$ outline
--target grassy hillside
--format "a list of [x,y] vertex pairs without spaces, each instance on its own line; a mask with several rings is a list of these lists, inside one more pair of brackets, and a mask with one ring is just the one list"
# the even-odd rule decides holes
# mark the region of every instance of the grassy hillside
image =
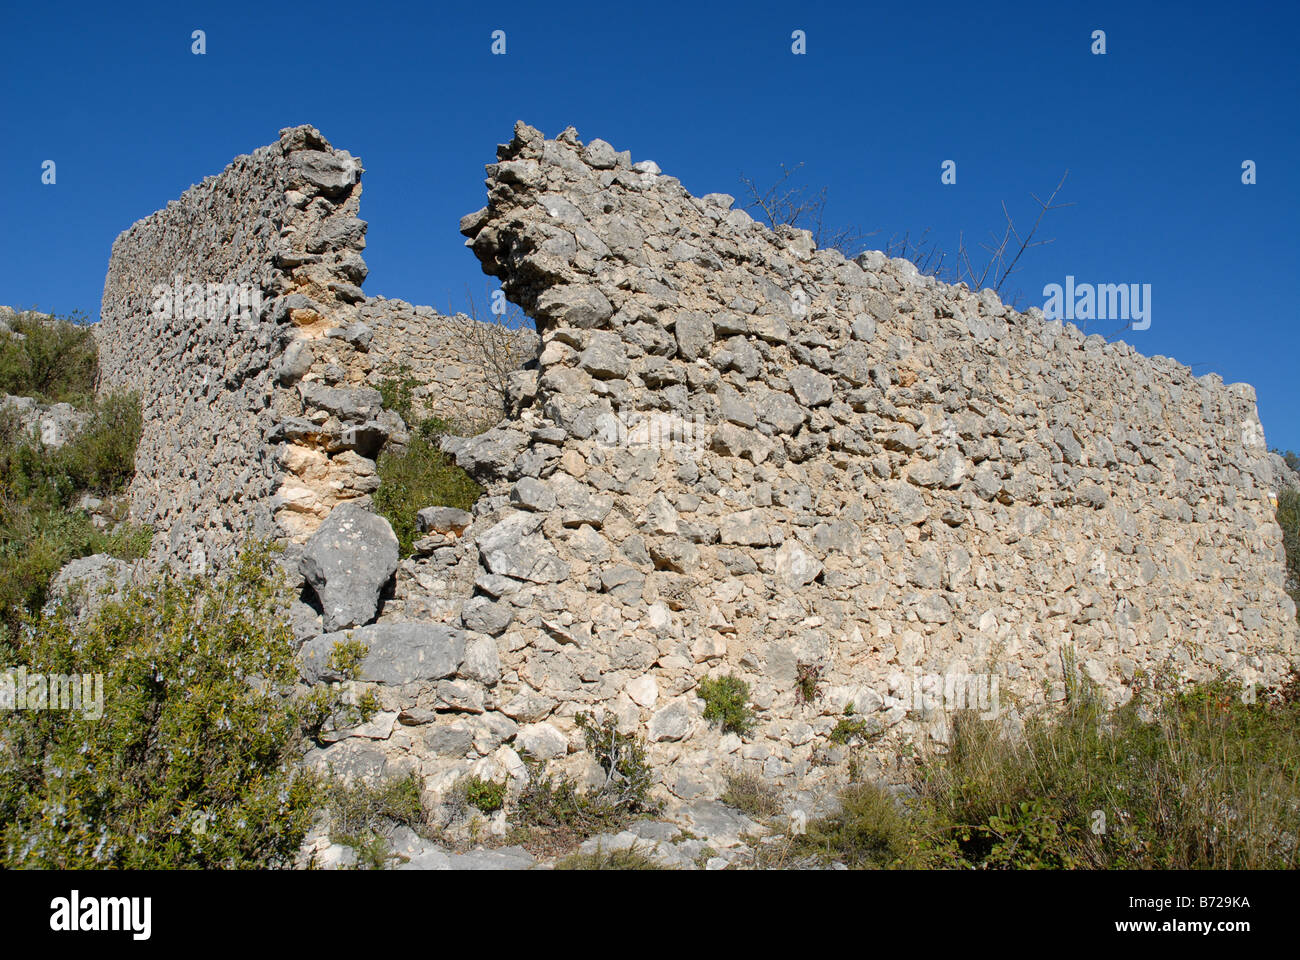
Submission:
[[0,418],[0,638],[11,633],[45,601],[50,580],[67,561],[96,553],[108,553],[124,560],[142,556],[149,549],[150,533],[111,516],[102,530],[78,504],[84,495],[108,500],[121,492],[131,477],[141,425],[139,404],[132,395],[111,395],[95,400],[96,348],[90,328],[67,321],[49,322],[22,314],[9,324],[17,336],[0,332],[0,392],[34,397],[42,402],[70,402],[89,415],[86,423],[65,446],[50,448],[21,428],[11,417]]

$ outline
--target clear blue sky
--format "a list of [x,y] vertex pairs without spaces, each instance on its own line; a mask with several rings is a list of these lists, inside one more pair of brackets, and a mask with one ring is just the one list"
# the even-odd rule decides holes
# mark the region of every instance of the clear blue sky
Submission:
[[[319,3],[8,3],[0,17],[6,52],[0,100],[5,149],[0,155],[0,303],[96,316],[111,243],[119,232],[291,124],[310,122],[367,166],[361,214],[370,222],[366,291],[444,308],[463,306],[467,285],[481,298],[487,282],[457,232],[457,220],[484,204],[483,168],[520,118],[553,136],[567,125],[659,164],[694,193],[739,192],[739,175],[771,180],[781,164],[804,163],[805,183],[828,186],[830,218],[887,236],[928,229],[943,246],[1000,227],[1002,200],[1022,219],[1069,168],[1062,199],[1078,204],[1051,215],[1043,235],[1057,242],[1030,252],[1012,284],[1039,305],[1043,285],[1074,275],[1080,282],[1152,284],[1152,326],[1125,336],[1137,348],[1256,385],[1269,445],[1300,450],[1296,269],[1300,261],[1300,83],[1297,4],[1189,3],[603,3]],[[1090,54],[1092,30],[1106,30],[1107,55]],[[507,55],[489,53],[494,29],[507,31]],[[206,30],[207,54],[190,54],[192,30]],[[940,165],[957,161],[957,185],[940,184]],[[794,29],[807,31],[807,55],[789,51]],[[1242,161],[1256,161],[1258,184],[1241,184]],[[40,184],[44,160],[57,162],[57,184]]]

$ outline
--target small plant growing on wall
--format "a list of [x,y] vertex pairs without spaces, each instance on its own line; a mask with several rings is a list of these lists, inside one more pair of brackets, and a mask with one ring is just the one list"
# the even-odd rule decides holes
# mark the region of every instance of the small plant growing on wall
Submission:
[[829,740],[838,745],[847,745],[854,741],[867,739],[871,731],[865,718],[854,715],[852,705],[846,708],[845,715],[839,719],[829,735]]
[[431,506],[448,506],[469,510],[482,493],[482,488],[448,456],[439,450],[439,442],[443,435],[455,432],[454,425],[439,417],[418,418],[414,395],[418,382],[410,376],[408,367],[400,367],[378,385],[385,407],[398,413],[410,428],[410,438],[404,450],[385,450],[376,462],[380,485],[373,498],[376,511],[388,520],[398,538],[401,556],[410,556],[420,535],[417,519],[419,510]]
[[796,679],[796,703],[801,704],[810,704],[818,697],[823,666],[813,663],[801,663],[797,664]]
[[706,705],[703,715],[706,721],[719,723],[723,732],[733,732],[742,736],[749,734],[753,729],[756,719],[753,711],[749,705],[750,687],[748,683],[732,675],[701,679],[697,692]]
[[464,784],[465,798],[466,802],[483,813],[489,814],[498,810],[504,805],[506,793],[506,785],[474,776],[469,778]]
[[588,714],[578,714],[575,718],[578,727],[582,730],[587,747],[605,772],[607,780],[601,791],[612,805],[633,812],[646,812],[655,807],[648,794],[655,778],[645,756],[645,744],[635,734],[619,732],[616,718],[611,714],[600,719]]

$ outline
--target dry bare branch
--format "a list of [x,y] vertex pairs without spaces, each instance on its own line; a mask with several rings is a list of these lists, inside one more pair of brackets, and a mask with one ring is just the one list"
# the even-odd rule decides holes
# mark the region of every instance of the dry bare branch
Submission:
[[765,190],[749,177],[742,175],[739,179],[749,195],[744,209],[758,211],[771,229],[784,225],[810,230],[818,249],[836,249],[848,258],[861,253],[864,240],[869,236],[847,227],[833,227],[826,221],[827,187],[813,192],[808,186],[791,182],[804,164],[800,163],[791,168],[781,164],[781,177]]
[[509,304],[504,314],[486,319],[482,316],[472,292],[467,289],[468,313],[448,313],[448,320],[455,326],[465,349],[465,360],[475,366],[497,402],[500,415],[504,416],[508,409],[508,384],[510,375],[528,360],[530,334],[534,329],[532,320],[516,305]]

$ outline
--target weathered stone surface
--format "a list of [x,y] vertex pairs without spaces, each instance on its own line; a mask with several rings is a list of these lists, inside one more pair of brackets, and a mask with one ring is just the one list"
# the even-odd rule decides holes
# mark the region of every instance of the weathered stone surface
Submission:
[[587,347],[579,357],[579,367],[598,379],[615,379],[625,377],[630,367],[626,350],[622,339],[607,331],[598,331],[591,336]]
[[520,746],[530,755],[538,759],[546,760],[564,756],[568,748],[568,739],[550,723],[536,723],[521,728],[518,735]]
[[450,870],[455,871],[478,870],[531,870],[536,863],[535,858],[521,847],[503,847],[475,850],[460,854],[452,853],[434,844],[427,843],[393,868],[400,870]]
[[382,398],[378,391],[368,388],[353,389],[328,387],[314,382],[300,384],[299,388],[304,402],[338,417],[342,420],[359,423],[372,419],[377,416],[381,408]]
[[304,546],[300,563],[301,572],[316,593],[322,607],[325,630],[330,631],[368,623],[374,619],[382,590],[396,570],[398,561],[398,541],[387,520],[352,504],[346,503],[335,508]]
[[42,404],[30,397],[0,395],[0,417],[16,425],[18,431],[39,440],[46,447],[56,449],[67,443],[84,425],[89,415],[67,403]]
[[720,534],[722,543],[752,546],[768,546],[771,542],[771,534],[768,523],[762,513],[756,510],[746,510],[723,517],[721,521]]
[[503,391],[484,372],[488,356],[508,366],[536,356],[536,334],[362,294],[366,223],[359,218],[361,164],[345,151],[335,151],[317,130],[303,126],[283,130],[278,142],[242,157],[118,237],[112,252],[97,335],[103,388],[138,391],[147,412],[130,493],[133,518],[158,530],[153,558],[184,569],[201,560],[214,573],[232,558],[249,528],[258,536],[304,542],[338,503],[368,498],[379,484],[374,461],[386,441],[400,448],[409,438],[394,412],[380,410],[375,384],[397,364],[415,385],[410,399],[415,419],[434,416],[469,424],[495,423],[506,413]]
[[463,314],[441,315],[426,307],[412,305],[402,300],[373,296],[356,307],[357,323],[372,331],[367,358],[353,357],[353,366],[359,375],[363,370],[380,371],[397,357],[404,370],[403,376],[416,382],[411,398],[415,424],[425,417],[438,417],[450,423],[477,426],[497,423],[506,415],[505,399],[499,383],[487,375],[488,359],[503,366],[520,365],[537,355],[539,340],[531,329],[513,329],[500,324],[479,322]]
[[805,586],[821,575],[824,566],[795,541],[791,540],[785,542],[776,552],[774,560],[774,572],[779,581],[789,588],[794,589]]
[[655,712],[648,725],[649,739],[654,742],[682,740],[691,731],[692,715],[689,707],[684,700],[676,700]]
[[694,313],[686,313],[677,318],[675,326],[675,334],[680,355],[687,360],[692,360],[709,355],[714,340],[714,328],[712,323],[705,315]]
[[789,371],[787,375],[796,397],[803,407],[815,407],[829,402],[833,396],[832,382],[828,377],[806,367],[800,366]]
[[335,777],[346,783],[366,782],[375,785],[387,779],[393,767],[381,744],[364,739],[348,738],[326,747],[312,749],[304,759],[304,765],[320,774]]
[[569,286],[549,288],[537,301],[538,319],[543,319],[553,325],[585,328],[596,327],[612,315],[612,307],[604,294],[595,288],[586,286]]
[[653,707],[658,697],[658,687],[654,677],[646,675],[632,680],[627,686],[626,691],[633,702],[643,707]]
[[477,637],[467,641],[465,657],[459,671],[462,676],[489,686],[495,685],[500,680],[501,668],[499,653],[496,642],[489,637]]
[[351,640],[364,644],[369,651],[362,662],[359,679],[376,683],[397,685],[453,677],[460,668],[465,656],[465,634],[443,624],[423,623],[379,623],[348,630],[324,634],[304,644],[299,653],[300,668],[304,678],[311,682],[343,679],[331,666],[330,659],[336,643]]
[[[520,645],[502,659],[558,702],[602,674],[625,632],[659,645],[659,661],[602,692],[623,723],[640,728],[675,766],[664,787],[680,797],[709,795],[711,775],[673,745],[718,734],[690,729],[688,708],[658,692],[689,690],[705,669],[740,672],[753,684],[763,726],[780,749],[736,744],[767,778],[793,783],[809,775],[812,747],[835,725],[797,719],[791,690],[797,665],[836,649],[826,679],[861,701],[885,751],[908,735],[943,736],[901,709],[887,682],[888,671],[964,660],[1007,649],[1003,683],[1033,700],[1046,667],[1030,650],[1063,629],[1103,664],[1121,647],[1151,665],[1170,654],[1168,622],[1218,616],[1220,586],[1200,591],[1191,569],[1221,585],[1223,549],[1245,558],[1266,540],[1277,553],[1267,493],[1278,472],[1265,458],[1248,393],[1191,377],[1186,369],[1017,314],[993,295],[935,283],[906,262],[870,252],[854,262],[817,249],[805,231],[765,231],[718,199],[694,198],[652,166],[608,167],[587,161],[571,131],[556,142],[524,126],[501,152],[505,163],[538,162],[526,184],[512,172],[489,181],[489,203],[465,230],[486,271],[550,326],[537,371],[538,395],[518,410],[535,432],[553,422],[564,430],[556,473],[536,476],[558,499],[553,509],[539,485],[519,484],[508,496],[536,520],[492,515],[513,536],[479,549],[484,570],[528,567],[505,554],[505,542],[541,538],[571,570],[534,608],[543,625],[516,616],[503,641],[561,644],[563,661]],[[1241,673],[1276,671],[1297,638],[1276,575],[1237,567],[1242,593],[1268,592],[1270,614],[1257,617],[1255,603],[1230,618],[1253,635],[1250,657],[1229,655]],[[551,539],[591,497],[602,497],[599,538]],[[1209,490],[1218,490],[1255,519],[1215,529]],[[574,249],[555,242],[554,222],[580,223],[598,238]],[[1154,583],[1161,568],[1180,585],[1134,608],[1129,591]],[[1190,534],[1196,545],[1159,559],[1141,545],[1182,542]],[[520,262],[516,250],[551,250],[545,264]],[[628,280],[628,264],[655,272],[655,280]],[[1161,397],[1147,405],[1120,401],[1154,389]],[[594,431],[588,421],[602,415],[618,429]],[[1223,470],[1218,455],[1247,466]]]
[[[96,336],[103,388],[138,391],[146,415],[130,491],[132,517],[155,528],[154,558],[188,569],[199,559],[215,571],[236,552],[247,529],[263,537],[285,535],[303,540],[338,501],[367,495],[373,488],[373,463],[339,446],[342,463],[332,465],[333,451],[301,456],[289,467],[281,453],[285,438],[273,439],[272,423],[302,414],[302,401],[294,388],[317,367],[318,359],[304,341],[312,327],[347,327],[349,304],[327,291],[331,280],[358,282],[359,255],[350,251],[335,264],[305,249],[310,237],[333,237],[346,244],[362,227],[356,217],[360,164],[306,127],[284,130],[279,142],[237,159],[218,176],[205,179],[165,209],[135,224],[114,242]],[[353,385],[324,382],[318,377],[313,391],[351,389]],[[318,434],[338,436],[339,424],[316,423]],[[308,203],[315,196],[330,197],[325,205]]]
[[479,479],[489,479],[505,475],[510,467],[527,446],[529,437],[521,431],[500,427],[477,436],[468,438],[446,437],[441,441],[441,449],[452,456],[462,469]]
[[494,636],[502,633],[513,619],[513,610],[508,603],[494,601],[487,597],[477,595],[466,602],[462,611],[462,618],[466,629]]
[[460,534],[469,526],[473,518],[469,512],[451,507],[427,507],[417,512],[417,524],[420,530],[425,532],[452,533]]
[[336,196],[349,190],[358,179],[359,167],[350,157],[327,150],[303,150],[294,152],[290,156],[290,162],[293,172],[309,185],[318,187],[325,196]]
[[555,495],[545,482],[529,477],[522,477],[511,490],[510,498],[512,503],[523,509],[539,512],[546,512],[554,509],[557,501]]
[[554,546],[538,531],[541,521],[539,517],[526,513],[514,513],[480,535],[477,544],[487,569],[490,573],[538,583],[549,583],[564,579],[568,573],[568,565],[561,560]]

